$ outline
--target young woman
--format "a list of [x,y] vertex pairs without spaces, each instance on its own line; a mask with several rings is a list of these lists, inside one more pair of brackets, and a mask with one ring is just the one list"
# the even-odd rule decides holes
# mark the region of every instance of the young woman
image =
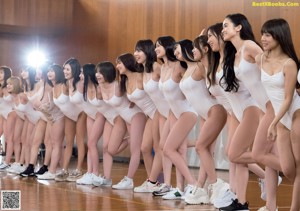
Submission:
[[[172,38],[166,38],[171,42],[166,42],[167,45],[162,45],[161,39],[160,37],[156,43],[156,48],[161,48],[163,51],[159,58],[163,59],[164,63],[162,66],[161,76],[159,85],[172,111],[169,116],[170,120],[170,131],[165,141],[163,148],[163,152],[166,157],[171,160],[171,161],[186,180],[189,187],[196,186],[196,181],[190,174],[186,161],[187,137],[190,131],[194,126],[197,121],[197,113],[190,105],[186,99],[179,86],[179,83],[185,71],[186,65],[180,63],[176,58],[174,54],[174,49],[175,41],[172,42]],[[170,199],[181,198],[184,194],[182,178],[180,180],[177,174],[177,185],[181,185],[172,191],[163,196],[163,199]],[[171,50],[173,54],[172,57],[168,54],[166,52]]]
[[[143,86],[145,91],[149,96],[154,104],[155,104],[156,110],[154,117],[152,121],[152,130],[153,144],[151,141],[150,143],[144,142],[142,144],[142,152],[151,152],[154,148],[154,157],[152,161],[152,154],[148,155],[147,159],[151,161],[152,165],[148,178],[142,185],[134,189],[135,192],[151,192],[158,191],[160,187],[159,186],[157,180],[162,170],[162,151],[159,144],[163,129],[168,116],[170,108],[162,93],[159,89],[158,83],[160,78],[161,70],[161,65],[157,62],[157,58],[153,42],[150,40],[140,40],[136,43],[134,55],[139,67],[143,72]],[[143,155],[144,159],[145,161],[145,155]]]
[[146,117],[142,111],[138,107],[134,105],[130,105],[130,102],[127,98],[125,94],[121,89],[121,87],[117,78],[117,71],[112,63],[108,62],[103,62],[98,65],[100,75],[103,79],[101,83],[101,90],[102,96],[104,101],[113,107],[118,113],[126,122],[130,137],[130,148],[131,156],[127,176],[125,176],[118,184],[111,186],[115,189],[133,189],[134,185],[133,180],[134,175],[139,165],[140,159],[140,151],[146,119]]
[[126,53],[127,54],[120,55],[117,59],[117,65],[116,67],[119,72],[121,76],[121,90],[125,90],[126,93],[129,100],[139,107],[144,112],[147,117],[147,119],[143,135],[143,139],[141,149],[146,170],[149,177],[152,166],[153,159],[152,155],[153,137],[152,133],[154,117],[155,116],[156,108],[153,102],[144,90],[143,83],[143,73],[137,70],[135,59],[132,54]]
[[103,63],[98,63],[95,68],[96,72],[97,84],[99,85],[94,84],[96,87],[95,93],[89,96],[90,103],[97,107],[98,111],[103,114],[106,120],[104,127],[103,136],[103,176],[101,176],[102,180],[98,181],[93,180],[93,185],[98,186],[112,186],[111,171],[113,163],[113,156],[123,151],[128,145],[128,136],[125,138],[127,130],[125,121],[119,116],[117,111],[110,105],[106,103],[103,99],[101,90],[106,88],[104,78],[100,72],[100,68],[104,68]]
[[[20,175],[26,177],[35,175],[34,170],[34,169],[37,159],[38,152],[43,141],[44,139],[45,148],[47,148],[45,155],[44,163],[40,169],[36,172],[36,175],[40,175],[45,173],[48,169],[48,164],[50,163],[51,147],[49,147],[50,143],[46,138],[45,140],[46,135],[47,119],[43,113],[39,111],[40,117],[40,118],[36,124],[35,127],[35,132],[33,138],[31,147],[29,164],[25,170],[25,171],[21,172]],[[46,84],[47,74],[47,69],[48,63],[45,64],[35,69],[36,73],[35,78],[37,81],[35,84],[34,90],[26,94],[29,100],[33,105],[35,107],[36,102],[40,101],[37,96],[39,96],[44,92],[44,88]]]
[[[299,146],[300,136],[299,130],[300,120],[300,98],[295,89],[300,87],[297,83],[297,73],[300,67],[300,64],[293,45],[290,29],[288,23],[283,19],[273,19],[264,23],[261,30],[262,36],[261,40],[263,45],[264,53],[256,57],[256,60],[261,69],[261,79],[274,108],[275,112],[275,117],[270,125],[268,132],[268,139],[273,142],[276,140],[279,152],[279,157],[283,173],[291,180],[293,181],[293,192],[291,208],[290,210],[299,210],[300,208],[299,196],[300,192],[300,175],[299,164],[300,150]],[[275,210],[276,208],[267,205],[259,210]]]
[[13,151],[13,138],[14,134],[13,133],[17,116],[16,112],[13,109],[13,100],[11,95],[7,91],[7,82],[8,78],[10,78],[12,74],[12,70],[9,67],[5,66],[1,66],[0,68],[0,72],[1,96],[3,100],[3,102],[1,108],[0,113],[3,118],[3,133],[5,138],[5,142],[7,146],[8,147],[2,146],[7,149],[6,150],[6,155],[5,159],[0,165],[0,169],[3,170],[9,167],[10,166],[11,158]]
[[47,79],[47,82],[44,87],[43,92],[41,92],[37,95],[37,99],[41,99],[35,103],[35,107],[45,115],[47,119],[47,129],[46,136],[45,140],[50,140],[50,145],[46,146],[46,151],[50,148],[51,156],[50,154],[51,159],[49,167],[49,171],[41,175],[38,175],[38,179],[45,180],[54,180],[56,175],[56,171],[61,157],[62,151],[62,146],[64,138],[65,124],[64,116],[60,109],[54,104],[53,99],[53,90],[51,81]]
[[[254,141],[253,150],[253,158],[266,166],[266,172],[267,205],[272,209],[276,209],[276,190],[278,182],[278,173],[277,171],[281,169],[278,158],[275,154],[277,150],[274,144],[267,141],[267,129],[274,117],[274,111],[265,90],[262,85],[260,78],[260,72],[258,67],[255,63],[255,57],[262,52],[261,48],[255,43],[254,36],[250,25],[245,16],[240,14],[233,14],[227,16],[223,24],[224,40],[230,41],[226,46],[227,58],[233,58],[234,53],[235,55],[234,61],[236,78],[241,81],[249,91],[252,97],[257,103],[260,110],[260,119]],[[229,69],[233,67],[228,60],[228,71],[232,71]]]
[[[211,59],[210,64],[208,70],[208,77],[207,77],[209,84],[208,86],[211,93],[215,96],[219,103],[221,103],[227,111],[228,115],[228,139],[226,147],[226,153],[229,158],[230,149],[232,146],[232,141],[234,137],[237,130],[241,131],[242,125],[246,123],[241,124],[243,114],[243,110],[245,110],[250,104],[257,105],[250,97],[250,93],[246,90],[244,86],[241,87],[238,92],[231,93],[223,91],[224,84],[220,80],[223,75],[224,47],[224,43],[222,33],[222,23],[218,23],[208,28],[208,42],[212,49],[214,53]],[[230,167],[230,190],[221,193],[215,200],[214,204],[217,208],[226,207],[231,205],[233,201],[236,205],[236,196],[234,193],[238,192],[237,182],[236,175],[248,175],[248,168],[240,165],[238,169],[236,162],[231,162]],[[264,178],[264,171],[256,164],[248,164],[249,169],[260,177],[260,178]],[[248,209],[247,206],[241,208]],[[241,203],[237,205],[242,206]]]
[[[66,87],[64,84],[60,84],[54,91],[54,102],[61,110],[67,118],[65,118],[65,130],[66,144],[63,155],[63,160],[62,171],[56,176],[56,181],[66,181],[74,182],[82,176],[82,167],[85,155],[85,147],[84,140],[86,136],[86,115],[81,106],[79,105],[84,101],[83,96],[83,81],[80,81],[81,66],[78,60],[74,58],[70,58],[64,63],[63,68],[64,75],[67,82]],[[76,141],[78,156],[76,169],[69,174],[68,169],[69,164],[72,154],[75,136],[76,136]]]
[[25,119],[25,115],[24,113],[19,111],[18,109],[18,105],[23,101],[27,99],[25,94],[23,92],[20,81],[21,81],[20,78],[16,77],[10,77],[7,81],[6,83],[7,87],[7,92],[12,96],[13,104],[13,108],[17,115],[15,124],[13,130],[13,138],[12,143],[7,143],[7,147],[6,156],[8,156],[10,161],[12,156],[14,153],[15,158],[15,162],[9,167],[6,170],[7,172],[12,173],[17,173],[23,169],[23,161],[21,161],[21,136],[23,129]]
[[[203,174],[207,175],[207,179],[211,189],[212,195],[211,193],[210,201],[213,205],[216,196],[222,188],[228,188],[228,185],[222,180],[217,178],[214,162],[215,162],[211,152],[214,151],[215,141],[226,123],[227,114],[225,109],[210,95],[206,86],[206,68],[208,64],[208,60],[207,55],[203,54],[193,59],[193,42],[189,40],[182,40],[176,43],[175,54],[178,60],[186,62],[188,67],[180,82],[180,87],[187,99],[200,116],[200,117],[204,119],[204,123],[200,126],[202,131],[199,130],[199,135],[195,146],[199,157],[201,161],[200,168],[201,170],[199,174],[198,187],[191,191],[193,192],[185,197],[185,201],[189,204],[200,204],[209,202],[209,195],[207,193],[204,189],[205,181],[202,176]],[[194,61],[202,61],[198,63]]]
[[96,94],[96,88],[98,84],[97,80],[95,76],[95,64],[86,64],[82,66],[82,71],[80,75],[81,81],[84,81],[83,90],[83,97],[84,101],[83,103],[84,107],[83,108],[87,115],[87,139],[88,137],[87,144],[88,148],[87,153],[87,171],[82,178],[79,179],[75,182],[78,184],[90,185],[94,182],[99,183],[103,180],[99,175],[99,153],[97,145],[98,142],[103,133],[104,128],[106,120],[103,114],[97,111],[99,110],[90,102],[91,95],[93,98]]

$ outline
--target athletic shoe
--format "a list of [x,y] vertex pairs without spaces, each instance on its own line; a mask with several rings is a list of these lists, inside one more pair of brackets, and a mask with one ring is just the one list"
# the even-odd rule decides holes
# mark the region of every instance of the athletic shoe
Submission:
[[233,200],[231,204],[229,206],[223,207],[218,210],[223,211],[221,210],[225,211],[240,211],[242,210],[249,211],[248,202],[247,202],[244,204],[239,203],[238,200],[239,199],[234,199],[236,200]]
[[38,179],[43,180],[54,180],[56,175],[52,173],[48,172],[47,172],[42,175],[38,175],[38,177],[37,175]]
[[63,169],[56,175],[55,180],[56,181],[61,182],[66,181],[69,175],[68,171],[64,169]]
[[11,167],[6,168],[6,171],[9,173],[15,174],[19,174],[25,170],[25,166],[22,164],[15,162],[9,166]]
[[158,191],[154,191],[152,194],[154,195],[152,196],[163,196],[165,195],[172,190],[172,186],[168,185],[167,186],[164,182],[163,184],[161,184],[160,188]]
[[45,165],[44,165],[36,172],[35,173],[36,176],[41,175],[42,175],[47,172],[48,172],[48,167]]
[[146,180],[142,185],[134,188],[134,192],[141,193],[151,193],[155,191],[159,191],[160,190],[160,186],[158,182],[157,182],[154,184],[152,183],[148,180]]
[[214,203],[214,207],[218,208],[230,206],[229,205],[238,197],[229,189],[225,190],[222,190],[218,196],[218,197],[215,198]]
[[34,168],[32,164],[29,164],[25,170],[26,171],[21,172],[20,175],[20,176],[25,177],[34,176]]
[[182,195],[183,197],[184,192],[183,192],[178,188],[176,188],[170,191],[166,194],[162,196],[162,199],[171,200],[181,199]]
[[0,170],[4,170],[8,168],[9,166],[10,168],[10,164],[7,164],[4,160],[4,162],[0,164]]
[[194,187],[195,186],[189,184],[185,186],[187,187],[184,188],[184,193],[182,197],[180,198],[183,200],[185,200],[185,197],[190,194],[191,194]]
[[80,178],[81,178],[83,174],[82,171],[81,171],[77,169],[75,170],[69,174],[69,175],[66,180],[70,182],[75,182]]
[[133,189],[134,186],[133,181],[132,179],[127,177],[126,175],[118,184],[112,186],[113,189]]
[[92,184],[95,186],[99,187],[100,186],[112,186],[112,180],[110,179],[105,178],[105,177],[93,175],[92,180],[93,180]]
[[92,173],[88,173],[88,172],[84,174],[81,178],[76,180],[76,184],[83,185],[92,185],[93,183]]
[[[265,206],[260,208],[259,207],[258,211],[271,211]],[[278,211],[278,209],[277,207],[275,211]]]
[[212,184],[211,183],[208,187],[210,198],[210,203],[213,204],[214,204],[215,199],[216,199],[222,190],[228,190],[230,188],[229,184],[225,182],[221,179],[218,178],[216,182]]
[[193,186],[192,192],[188,194],[185,196],[185,200],[186,204],[198,205],[199,204],[208,204],[210,200],[208,194],[204,188],[196,187],[198,186]]

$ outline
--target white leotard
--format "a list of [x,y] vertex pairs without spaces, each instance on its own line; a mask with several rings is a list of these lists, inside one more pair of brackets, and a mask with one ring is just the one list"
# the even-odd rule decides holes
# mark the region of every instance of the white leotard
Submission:
[[208,116],[208,113],[211,107],[218,104],[216,100],[212,98],[212,97],[208,91],[206,86],[206,82],[205,79],[204,79],[197,81],[192,78],[192,74],[190,76],[180,81],[180,88],[186,97],[186,98],[197,112],[200,116],[206,120]]
[[0,113],[6,120],[8,117],[9,113],[13,111],[13,99],[11,95],[9,94],[5,96],[3,94],[3,98],[2,98],[3,100],[2,107],[0,111]]
[[266,105],[269,100],[265,89],[261,81],[261,72],[257,64],[255,63],[251,63],[245,60],[244,57],[244,46],[242,46],[241,53],[241,59],[239,64],[238,67],[235,67],[235,71],[236,77],[238,80],[242,81],[246,88],[250,93],[252,97],[257,103],[260,109],[264,112],[266,112]]
[[36,124],[40,118],[40,113],[35,110],[34,109],[32,103],[29,101],[28,100],[26,104],[24,104],[20,103],[20,100],[18,105],[15,105],[16,110],[18,110],[20,112],[24,113],[24,114],[27,118],[32,124]]
[[197,112],[195,110],[189,103],[182,92],[179,86],[179,83],[176,83],[172,78],[172,74],[171,77],[165,81],[163,82],[160,78],[159,85],[160,89],[163,93],[172,111],[177,119],[182,115],[180,114],[187,112],[191,112],[198,116]]
[[[283,71],[284,66],[281,71],[276,73],[272,75],[270,75],[263,70],[263,67],[262,69],[261,80],[266,90],[274,109],[276,115],[278,113],[283,102],[285,98],[285,94],[284,85],[285,77]],[[294,112],[300,108],[300,98],[295,89],[292,102],[290,107],[286,114],[281,118],[280,122],[289,129],[291,129],[292,121],[292,119]]]
[[[147,83],[144,83],[144,89],[152,100],[159,113],[165,117],[166,118],[168,117],[170,108],[168,104],[168,103],[163,95],[163,94],[159,88],[159,82],[155,81],[152,78],[148,80]],[[152,77],[152,74],[151,75]]]
[[[122,97],[116,96],[115,93],[110,99],[104,99],[104,101],[110,105],[115,108],[115,109],[122,118],[129,124],[131,124],[132,117],[134,116],[138,113],[142,113],[142,111],[139,107],[135,106],[131,108],[130,107],[130,102],[127,98],[126,95],[120,96]],[[114,82],[114,94],[115,92],[115,90],[116,84],[118,82]]]
[[130,94],[127,93],[127,96],[130,101],[135,103],[146,115],[152,119],[154,118],[154,113],[155,115],[156,108],[153,102],[146,92],[143,90],[137,88]]
[[117,111],[111,106],[108,104],[103,100],[97,99],[96,97],[90,100],[89,98],[90,105],[91,103],[94,107],[95,106],[99,113],[101,113],[106,119],[110,124],[114,125],[114,120],[118,115]]

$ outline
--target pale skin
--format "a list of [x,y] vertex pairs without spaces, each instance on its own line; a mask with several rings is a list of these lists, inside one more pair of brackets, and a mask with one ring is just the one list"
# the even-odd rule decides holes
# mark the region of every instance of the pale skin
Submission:
[[[284,75],[284,85],[285,97],[278,112],[272,122],[268,130],[268,140],[272,142],[276,140],[278,147],[281,167],[283,172],[290,180],[294,182],[291,210],[299,210],[300,206],[299,198],[300,190],[300,172],[299,163],[300,152],[299,147],[300,135],[298,131],[300,123],[299,117],[300,113],[299,109],[294,112],[292,120],[292,127],[290,132],[280,121],[280,120],[289,109],[293,99],[297,77],[297,64],[285,54],[277,41],[268,33],[263,33],[261,39],[265,52],[262,57],[262,69],[269,75],[274,75],[282,71]],[[259,58],[257,62],[260,62]]]
[[[113,156],[123,151],[128,145],[128,138],[123,137],[126,135],[127,130],[125,121],[124,121],[119,115],[115,117],[113,126],[109,121],[106,120],[104,127],[103,138],[103,173],[105,178],[110,179],[111,177],[111,171],[113,163]],[[98,70],[96,73],[96,77],[98,81],[99,85],[98,84],[97,91],[98,95],[96,96],[101,96],[101,100],[102,98],[102,91],[100,90],[106,90],[106,85],[100,72]],[[111,90],[109,89],[109,87],[107,91]]]
[[[257,128],[255,133],[252,152],[253,154],[244,153],[238,160],[243,160],[247,163],[259,162],[266,166],[265,177],[267,178],[266,182],[267,196],[267,207],[272,210],[276,210],[276,191],[278,180],[278,174],[277,170],[281,170],[278,157],[276,154],[277,148],[274,144],[267,141],[267,129],[271,122],[274,118],[274,110],[269,100],[266,104],[266,111],[264,112],[260,110],[259,113],[259,124]],[[244,59],[248,62],[255,63],[255,59],[258,55],[262,53],[262,49],[255,43],[249,40],[242,40],[240,36],[241,25],[235,26],[233,24],[229,19],[224,19],[223,26],[224,40],[232,42],[237,51],[235,58],[235,66],[239,66],[241,60]],[[241,50],[244,45],[244,58],[241,58]],[[240,181],[245,184],[245,180]],[[242,202],[244,202],[243,197],[241,198]],[[238,177],[238,181],[240,180]]]
[[[63,169],[68,169],[69,164],[72,153],[75,135],[76,135],[76,141],[78,152],[77,167],[75,167],[79,170],[83,170],[82,169],[85,153],[85,148],[84,139],[86,135],[86,114],[83,112],[81,112],[78,117],[77,121],[75,122],[72,120],[66,117],[65,128],[66,145],[63,158]],[[68,81],[67,86],[69,96],[75,95],[73,91],[74,89],[72,83],[74,79],[72,73],[71,67],[69,64],[65,64],[63,72],[64,70],[65,77]],[[83,93],[83,81],[79,81],[76,85],[77,90],[81,93]],[[59,96],[59,93],[58,95],[55,96]]]
[[[201,126],[201,130],[206,132],[200,132],[195,145],[198,155],[201,161],[201,166],[203,167],[209,183],[211,184],[216,182],[217,178],[212,151],[213,151],[215,141],[225,125],[227,117],[227,113],[223,106],[218,104],[211,107],[208,112],[208,116]],[[196,81],[206,80],[206,68],[208,65],[207,51],[208,51],[207,47],[202,46],[203,55],[195,46],[193,50],[194,59],[201,62],[198,63],[186,61],[188,66],[188,68],[185,73],[182,79],[183,80],[189,77],[191,77]],[[181,49],[179,45],[176,46],[175,54],[179,60],[183,60]],[[203,187],[205,183],[205,180],[200,180],[203,179],[199,176],[198,186]]]

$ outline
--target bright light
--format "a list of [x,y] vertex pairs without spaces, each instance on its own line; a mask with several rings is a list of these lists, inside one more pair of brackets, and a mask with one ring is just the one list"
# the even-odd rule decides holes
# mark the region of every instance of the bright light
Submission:
[[35,51],[31,52],[28,56],[27,61],[28,59],[28,65],[35,67],[39,67],[40,66],[46,61],[46,57],[45,56],[42,52],[38,51]]

